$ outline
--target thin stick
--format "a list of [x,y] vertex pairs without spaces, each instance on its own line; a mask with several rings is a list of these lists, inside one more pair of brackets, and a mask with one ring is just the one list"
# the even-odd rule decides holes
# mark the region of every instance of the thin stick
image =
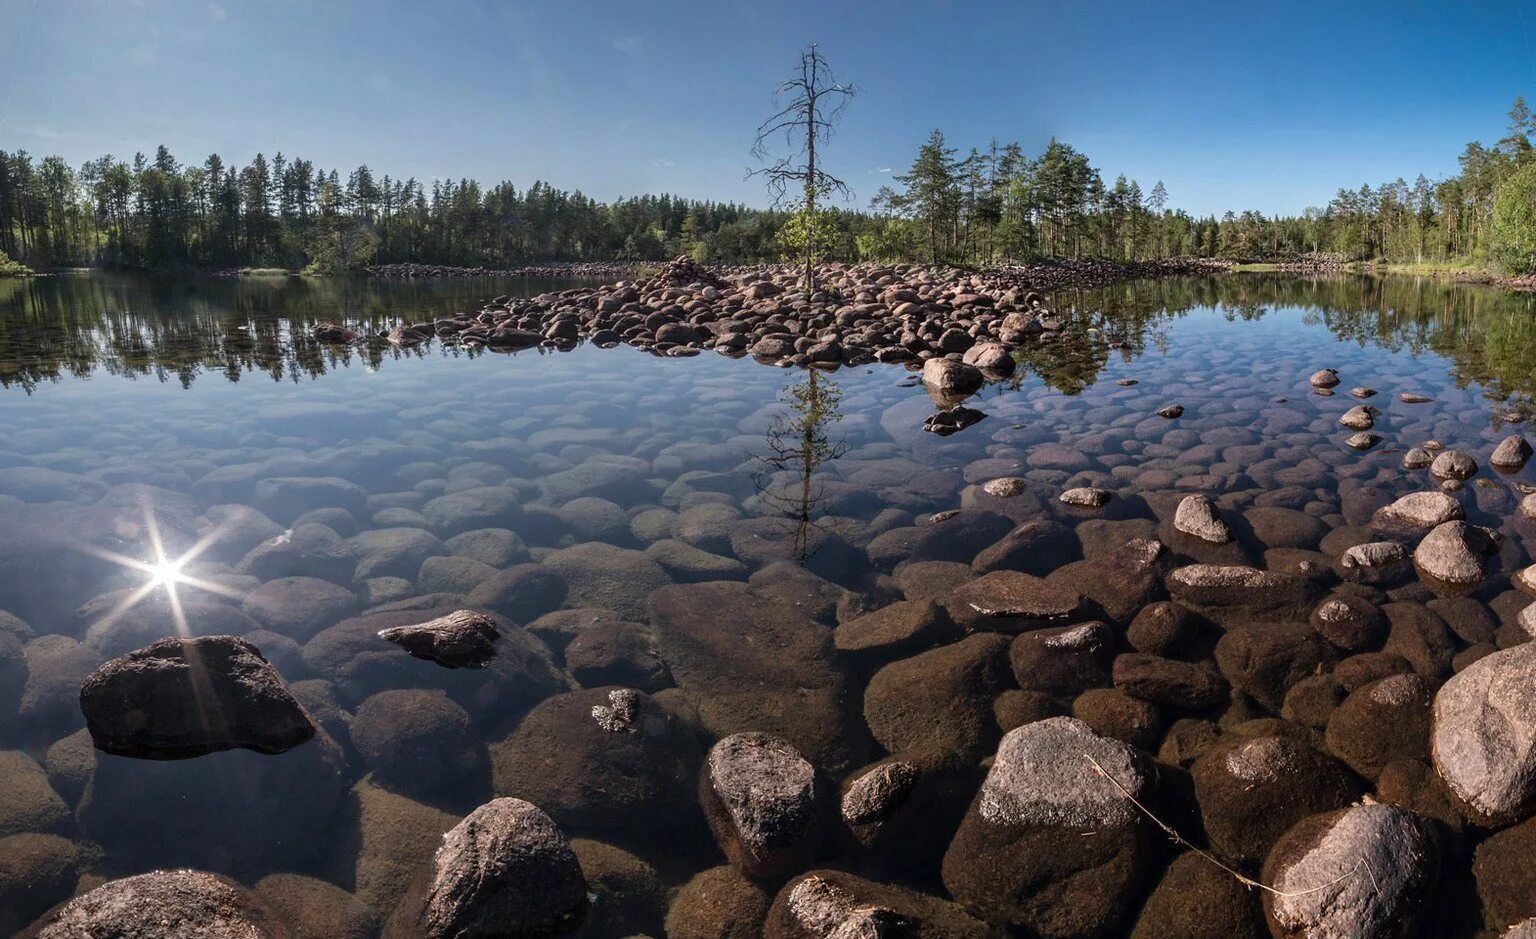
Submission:
[[1182,837],[1173,827],[1162,820],[1138,800],[1095,759],[1090,754],[1084,753],[1085,758],[1092,764],[1099,774],[1107,780],[1132,804],[1150,819],[1175,843],[1182,845],[1222,870],[1250,889],[1256,888],[1281,898],[1294,898],[1321,891],[1338,884],[1354,875],[1364,861],[1363,856],[1355,866],[1335,880],[1306,890],[1291,892],[1282,891],[1248,877]]

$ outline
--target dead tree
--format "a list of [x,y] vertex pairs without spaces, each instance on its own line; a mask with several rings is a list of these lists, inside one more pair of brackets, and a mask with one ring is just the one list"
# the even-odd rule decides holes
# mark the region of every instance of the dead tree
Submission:
[[[797,76],[776,86],[774,100],[782,108],[759,126],[751,156],[767,165],[749,172],[748,176],[762,176],[766,181],[775,208],[783,207],[787,198],[797,190],[803,193],[804,246],[804,276],[807,293],[815,290],[815,220],[819,196],[835,194],[852,199],[852,192],[845,182],[824,171],[818,163],[818,144],[826,144],[846,104],[857,93],[855,86],[836,84],[831,68],[814,43],[801,53]],[[771,156],[774,140],[781,135],[791,154],[775,159]]]

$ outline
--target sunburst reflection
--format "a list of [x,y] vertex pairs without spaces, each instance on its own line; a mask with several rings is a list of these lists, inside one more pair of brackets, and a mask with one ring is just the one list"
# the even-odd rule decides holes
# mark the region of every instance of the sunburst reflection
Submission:
[[172,616],[176,635],[190,638],[191,632],[182,601],[181,588],[189,588],[235,599],[242,597],[240,593],[221,583],[191,574],[186,569],[225,533],[223,527],[208,531],[185,551],[174,557],[167,554],[159,525],[152,510],[146,506],[144,515],[145,557],[135,557],[97,548],[87,549],[95,556],[144,575],[143,582],[124,596],[97,624],[105,626],[110,624],[163,588]]

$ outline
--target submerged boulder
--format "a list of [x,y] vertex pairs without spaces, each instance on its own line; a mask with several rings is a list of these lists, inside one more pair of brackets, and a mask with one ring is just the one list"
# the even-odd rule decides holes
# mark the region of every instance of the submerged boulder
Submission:
[[943,883],[961,904],[988,922],[1025,928],[1032,934],[1052,939],[1110,934],[1132,909],[1149,863],[1148,823],[1130,799],[1147,799],[1152,780],[1140,754],[1128,745],[1101,737],[1075,718],[1058,717],[1030,723],[1007,733],[999,746],[994,763],[948,849],[943,862]]
[[720,741],[710,751],[700,778],[699,796],[717,843],[730,861],[750,877],[773,878],[802,868],[829,845],[831,810],[830,787],[788,741],[768,734],[751,732],[732,735]]
[[251,643],[237,637],[219,636],[191,639],[169,638],[101,665],[83,684],[79,700],[96,748],[111,754],[151,759],[183,759],[238,747],[272,755],[284,752],[314,737],[316,726],[288,690],[280,675]]
[[1526,643],[1486,656],[1446,681],[1434,697],[1431,745],[1434,766],[1471,819],[1490,825],[1501,825],[1524,819],[1536,810],[1536,644]]
[[46,916],[32,931],[38,939],[77,939],[101,937],[172,939],[286,939],[288,932],[283,923],[249,890],[224,877],[196,870],[161,870],[109,882],[81,895]]

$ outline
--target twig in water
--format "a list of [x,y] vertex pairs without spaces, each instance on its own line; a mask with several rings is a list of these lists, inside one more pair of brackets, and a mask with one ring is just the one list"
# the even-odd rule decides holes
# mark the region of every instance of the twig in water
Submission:
[[1281,898],[1299,897],[1324,890],[1342,882],[1355,874],[1365,859],[1360,857],[1355,866],[1334,880],[1309,889],[1291,892],[1283,891],[1250,878],[1224,863],[1213,855],[1191,843],[1139,801],[1090,754],[1084,753],[1085,758],[1093,765],[1097,772],[1107,780],[1133,805],[1157,825],[1172,841],[1185,847],[1227,873],[1248,888],[1262,890]]

